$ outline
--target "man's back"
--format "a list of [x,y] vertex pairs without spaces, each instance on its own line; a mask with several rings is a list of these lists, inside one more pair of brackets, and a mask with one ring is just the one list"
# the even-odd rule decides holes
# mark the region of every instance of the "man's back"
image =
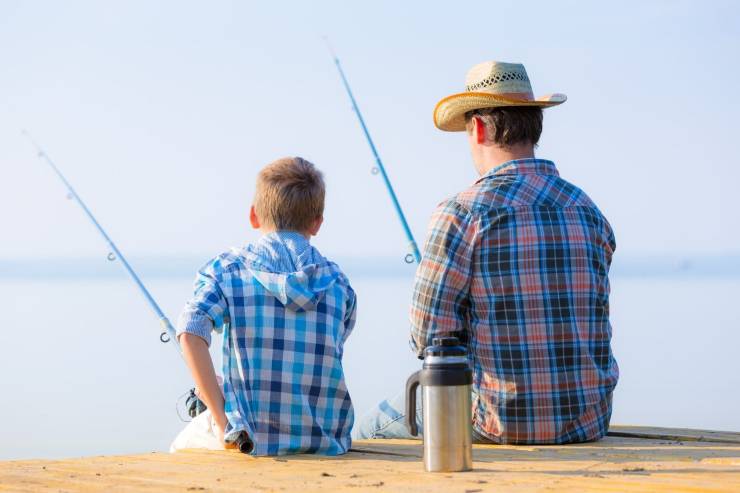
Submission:
[[563,443],[598,439],[606,433],[611,412],[611,394],[618,378],[618,368],[610,350],[609,297],[608,271],[615,245],[612,229],[593,202],[580,189],[560,178],[552,162],[533,158],[507,162],[484,175],[473,186],[440,206],[434,216],[423,259],[417,275],[412,312],[412,342],[419,351],[431,342],[433,335],[454,334],[468,342],[474,369],[474,428],[484,438],[503,443]]

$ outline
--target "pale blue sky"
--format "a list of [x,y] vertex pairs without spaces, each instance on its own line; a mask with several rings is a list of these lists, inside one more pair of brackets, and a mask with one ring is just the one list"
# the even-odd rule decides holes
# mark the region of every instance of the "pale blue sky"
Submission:
[[328,189],[326,223],[316,244],[329,255],[403,255],[406,244],[379,177],[371,175],[372,159],[320,35],[331,37],[418,241],[422,241],[428,217],[437,203],[475,179],[464,135],[439,132],[432,126],[431,113],[438,98],[462,90],[466,69],[488,59],[525,63],[536,93],[564,92],[570,97],[566,105],[546,111],[545,128],[538,155],[556,161],[564,177],[585,188],[613,223],[621,253],[736,252],[740,249],[737,139],[740,102],[736,95],[740,73],[740,2],[482,2],[478,4],[443,2],[52,2],[3,0],[0,4],[0,158],[1,257],[76,256],[105,252],[100,240],[48,169],[38,161],[19,131],[27,127],[47,149],[125,252],[135,255],[211,254],[255,238],[245,222],[256,172],[264,164],[283,155],[301,155],[315,162],[326,174]]

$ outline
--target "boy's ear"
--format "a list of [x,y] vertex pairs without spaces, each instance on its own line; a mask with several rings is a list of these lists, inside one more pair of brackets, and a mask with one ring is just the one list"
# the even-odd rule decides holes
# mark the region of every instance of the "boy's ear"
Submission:
[[255,208],[253,204],[250,208],[249,218],[251,226],[255,229],[260,229],[261,225],[258,217],[255,211]]
[[323,222],[323,216],[319,216],[318,218],[313,221],[310,228],[308,232],[312,236],[316,236],[318,233]]

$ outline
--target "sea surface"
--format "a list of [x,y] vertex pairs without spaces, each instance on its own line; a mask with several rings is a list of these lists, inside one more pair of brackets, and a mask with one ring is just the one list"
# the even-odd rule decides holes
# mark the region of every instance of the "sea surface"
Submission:
[[[182,397],[192,384],[186,368],[171,344],[159,343],[159,324],[134,286],[115,265],[100,267],[98,258],[47,262],[46,268],[36,263],[0,262],[0,296],[4,329],[0,333],[0,459],[72,457],[96,454],[119,454],[165,450],[183,425]],[[645,260],[616,268],[612,277],[613,349],[622,371],[615,395],[612,423],[740,431],[740,271],[721,262]],[[347,344],[344,361],[347,383],[359,417],[382,398],[401,393],[406,377],[421,365],[409,351],[407,314],[414,270],[381,262],[378,268],[368,269],[365,261],[346,268],[359,297],[358,323]],[[157,270],[155,261],[140,261],[143,279],[168,316],[174,320],[191,290],[192,275],[199,262],[171,260],[170,268]],[[213,350],[215,360],[220,361],[220,351]]]

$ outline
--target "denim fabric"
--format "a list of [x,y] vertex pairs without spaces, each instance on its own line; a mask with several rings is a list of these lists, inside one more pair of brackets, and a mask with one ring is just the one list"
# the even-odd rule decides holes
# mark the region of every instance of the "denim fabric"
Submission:
[[[353,439],[359,440],[364,439],[423,439],[423,418],[421,390],[417,388],[417,398],[416,421],[420,436],[413,436],[409,433],[406,423],[405,400],[405,393],[401,393],[392,398],[384,400],[363,416],[356,424],[352,434]],[[482,444],[493,443],[490,439],[483,435],[474,428],[472,434],[474,443]]]
[[411,436],[406,425],[405,392],[400,393],[392,398],[384,400],[368,412],[360,419],[356,423],[352,433],[353,439],[421,439],[423,434],[422,411],[422,402],[421,391],[417,389],[417,399],[416,420],[420,436]]

